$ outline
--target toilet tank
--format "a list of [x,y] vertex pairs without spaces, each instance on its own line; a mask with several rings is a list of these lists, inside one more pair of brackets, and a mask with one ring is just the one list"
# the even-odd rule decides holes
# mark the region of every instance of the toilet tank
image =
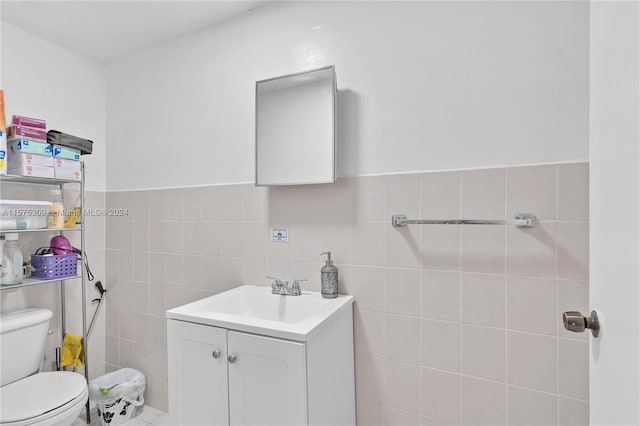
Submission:
[[2,386],[38,372],[44,352],[46,339],[53,312],[47,309],[28,309],[0,315],[0,382]]

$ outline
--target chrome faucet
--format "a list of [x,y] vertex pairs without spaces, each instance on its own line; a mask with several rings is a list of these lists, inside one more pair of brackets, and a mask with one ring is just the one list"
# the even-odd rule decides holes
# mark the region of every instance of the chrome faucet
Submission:
[[266,278],[273,280],[272,285],[272,294],[285,295],[298,296],[302,294],[302,291],[300,287],[300,283],[308,280],[306,279],[294,280],[290,288],[288,285],[289,281],[283,281],[275,277],[266,276]]

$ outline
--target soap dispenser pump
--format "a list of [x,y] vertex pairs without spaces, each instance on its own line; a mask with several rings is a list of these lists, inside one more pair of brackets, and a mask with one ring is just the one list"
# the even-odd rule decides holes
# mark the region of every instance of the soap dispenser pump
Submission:
[[321,253],[321,255],[327,255],[327,258],[325,266],[321,268],[321,292],[323,298],[336,298],[338,295],[338,268],[334,266],[331,257],[331,251]]

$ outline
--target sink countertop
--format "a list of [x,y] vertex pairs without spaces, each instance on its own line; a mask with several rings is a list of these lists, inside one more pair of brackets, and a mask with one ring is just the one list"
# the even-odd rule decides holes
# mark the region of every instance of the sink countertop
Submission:
[[271,287],[244,285],[216,295],[193,302],[167,311],[167,318],[214,326],[252,333],[297,341],[307,341],[339,312],[352,304],[354,300],[353,296],[341,295],[333,299],[326,299],[318,292],[305,291],[299,296],[284,296],[272,294]]

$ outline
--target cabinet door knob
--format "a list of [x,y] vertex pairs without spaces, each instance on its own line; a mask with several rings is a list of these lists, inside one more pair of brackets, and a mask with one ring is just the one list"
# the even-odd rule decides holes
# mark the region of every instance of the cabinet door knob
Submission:
[[228,356],[228,359],[229,363],[235,363],[237,358],[236,357],[236,356],[232,354]]
[[221,353],[219,350],[214,350],[212,353],[212,355],[214,359],[218,359],[220,357]]

